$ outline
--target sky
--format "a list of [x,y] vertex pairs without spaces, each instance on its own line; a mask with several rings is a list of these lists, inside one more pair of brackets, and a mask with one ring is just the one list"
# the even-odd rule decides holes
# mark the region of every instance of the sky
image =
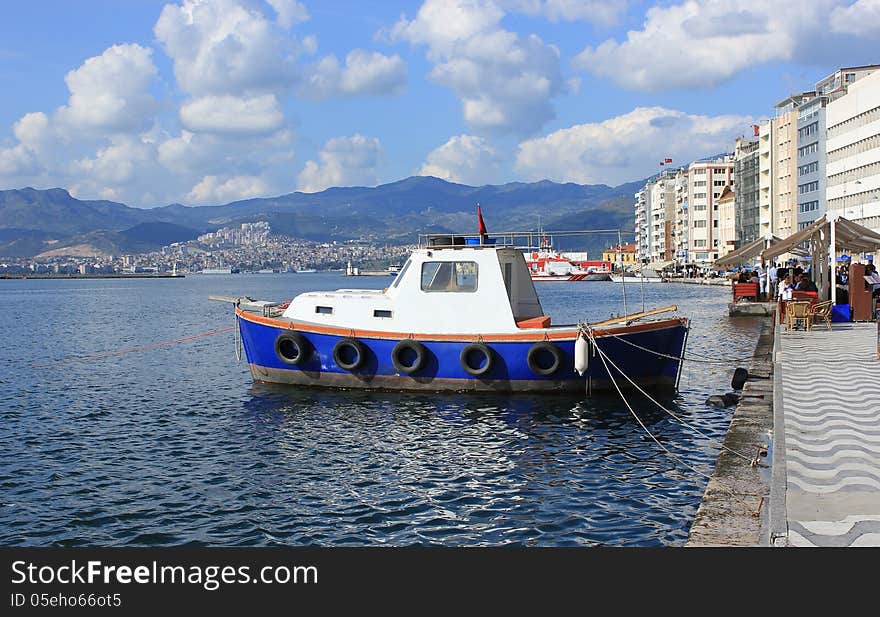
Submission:
[[732,149],[736,136],[752,136],[752,125],[774,114],[773,104],[794,92],[805,91],[838,67],[880,63],[880,0],[673,1],[595,0],[385,0],[374,2],[348,0],[37,0],[0,3],[0,189],[63,187],[80,199],[108,199],[139,207],[217,204],[248,198],[317,191],[333,186],[373,186],[421,174],[470,185],[542,180],[615,185],[648,177],[666,157],[678,164]]

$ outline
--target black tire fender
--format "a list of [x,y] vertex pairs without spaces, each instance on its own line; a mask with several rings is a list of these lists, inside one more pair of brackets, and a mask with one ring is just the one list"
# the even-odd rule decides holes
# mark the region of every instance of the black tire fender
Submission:
[[[344,370],[349,371],[353,371],[360,367],[365,363],[367,350],[366,346],[356,338],[343,338],[336,343],[333,349],[333,358],[335,363]],[[348,362],[343,359],[342,354],[346,349],[353,349],[356,354],[356,359],[352,362]]]
[[[469,374],[473,376],[481,376],[489,372],[492,368],[494,364],[494,353],[490,347],[482,343],[472,343],[465,346],[460,353],[460,362],[463,369]],[[474,352],[478,352],[484,356],[486,362],[480,367],[474,367],[468,362],[469,358]]]
[[[413,339],[405,339],[398,342],[392,350],[391,355],[392,364],[398,373],[405,374],[412,374],[420,370],[424,365],[427,355],[427,348],[421,343]],[[415,362],[411,365],[404,364],[401,360],[401,354],[407,350],[414,352],[416,356]]]
[[274,349],[277,357],[284,363],[290,365],[297,366],[303,363],[311,356],[313,349],[311,342],[301,333],[294,331],[284,331],[275,338]]
[[[562,352],[558,346],[547,341],[539,341],[532,345],[529,350],[527,356],[527,364],[530,370],[536,375],[546,377],[551,375],[558,371],[562,364],[563,360],[563,356]],[[538,362],[538,355],[544,353],[548,353],[552,355],[553,361],[550,366],[541,366]]]

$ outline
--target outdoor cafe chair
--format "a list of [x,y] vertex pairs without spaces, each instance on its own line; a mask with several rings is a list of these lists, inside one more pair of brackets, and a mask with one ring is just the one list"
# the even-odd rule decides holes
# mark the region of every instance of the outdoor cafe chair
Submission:
[[799,324],[803,324],[805,330],[811,331],[811,317],[809,313],[810,302],[790,301],[785,304],[786,310],[786,330],[790,331],[797,328]]
[[824,320],[828,327],[829,331],[832,330],[831,321],[832,305],[832,301],[828,300],[829,301],[817,302],[808,307],[808,313],[810,317],[810,322]]

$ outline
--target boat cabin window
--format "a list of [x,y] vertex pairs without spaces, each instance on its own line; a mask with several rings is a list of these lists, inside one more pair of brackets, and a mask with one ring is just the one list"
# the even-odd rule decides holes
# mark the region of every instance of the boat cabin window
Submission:
[[478,274],[478,266],[476,262],[463,261],[447,262],[426,262],[422,263],[421,290],[428,292],[475,292],[477,288]]
[[390,310],[375,309],[373,312],[375,318],[392,318],[392,311]]
[[395,278],[395,279],[391,286],[392,288],[396,288],[400,282],[403,278],[409,267],[412,259],[407,259],[407,260]]
[[316,306],[315,308],[315,312],[319,314],[331,314],[333,313],[333,309],[332,307],[322,306]]

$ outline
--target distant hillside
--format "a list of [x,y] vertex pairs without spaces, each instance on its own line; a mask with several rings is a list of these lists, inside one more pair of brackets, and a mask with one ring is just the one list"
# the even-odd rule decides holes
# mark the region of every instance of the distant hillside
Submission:
[[[268,221],[275,233],[319,241],[344,240],[368,237],[393,243],[412,243],[419,232],[476,232],[475,205],[480,202],[489,232],[543,228],[547,229],[632,229],[632,195],[643,182],[631,183],[618,186],[562,184],[547,181],[473,187],[430,177],[412,177],[376,187],[339,187],[312,194],[298,192],[271,198],[251,199],[215,206],[189,207],[177,204],[147,210],[132,208],[116,202],[76,200],[63,189],[37,190],[30,188],[0,192],[0,256],[27,256],[60,251],[69,246],[81,252],[92,245],[98,253],[147,252],[172,242],[187,240],[218,227],[262,220]],[[587,248],[593,252],[613,242],[615,238],[595,238],[578,247],[565,244],[564,248]]]

